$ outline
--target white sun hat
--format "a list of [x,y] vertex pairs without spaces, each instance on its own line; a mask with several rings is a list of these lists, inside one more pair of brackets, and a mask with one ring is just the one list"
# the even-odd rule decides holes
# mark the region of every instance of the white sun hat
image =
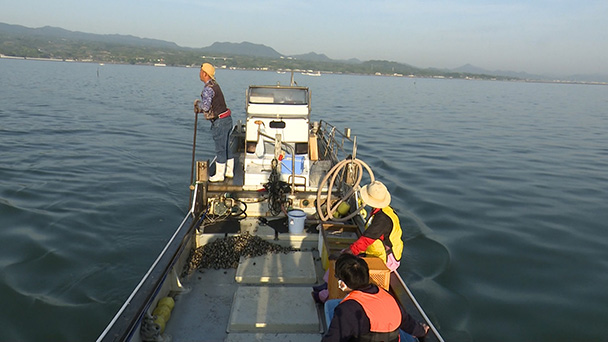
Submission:
[[375,181],[371,183],[362,187],[360,191],[361,199],[368,205],[375,208],[383,208],[389,205],[391,201],[391,196],[385,185],[379,181]]

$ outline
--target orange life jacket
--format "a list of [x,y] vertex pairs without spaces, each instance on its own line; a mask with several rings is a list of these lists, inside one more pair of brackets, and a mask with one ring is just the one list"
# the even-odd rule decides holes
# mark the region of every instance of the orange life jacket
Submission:
[[357,301],[363,308],[370,322],[370,332],[369,336],[361,336],[360,341],[399,341],[399,328],[402,318],[400,308],[396,301],[388,292],[379,287],[379,293],[373,294],[355,290],[349,293],[342,301],[351,300]]

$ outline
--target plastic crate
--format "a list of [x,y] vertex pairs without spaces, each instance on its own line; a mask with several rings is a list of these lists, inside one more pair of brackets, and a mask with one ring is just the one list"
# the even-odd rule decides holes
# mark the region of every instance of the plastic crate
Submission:
[[383,288],[388,291],[390,286],[390,271],[387,267],[385,263],[379,258],[375,257],[366,257],[362,258],[367,262],[369,269],[370,275],[370,281],[378,286]]
[[[364,257],[363,259],[368,263],[369,271],[370,281],[378,286],[383,288],[388,291],[390,286],[390,271],[382,260],[376,257]],[[337,299],[346,297],[346,293],[340,290],[337,283],[338,280],[335,276],[335,260],[330,260],[328,279],[328,283],[329,299]]]

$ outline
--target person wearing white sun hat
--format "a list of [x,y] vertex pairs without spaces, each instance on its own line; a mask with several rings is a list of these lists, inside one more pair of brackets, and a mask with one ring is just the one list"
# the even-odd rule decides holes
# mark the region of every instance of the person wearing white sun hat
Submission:
[[[396,270],[400,265],[403,250],[402,231],[398,217],[394,211],[390,206],[391,196],[385,185],[379,181],[375,181],[359,189],[361,198],[365,204],[373,208],[366,224],[366,228],[362,236],[341,252],[344,253],[350,253],[355,255],[364,254],[367,256],[377,257],[384,261],[387,267],[391,272]],[[326,272],[323,278],[326,282],[313,288],[312,296],[315,302],[320,303],[324,303],[328,300],[329,294],[327,287],[328,273]]]
[[402,231],[398,217],[394,211],[390,206],[391,200],[391,196],[385,185],[379,181],[375,181],[360,188],[360,195],[363,202],[373,208],[367,223],[366,228],[362,236],[350,245],[348,252],[357,255],[364,253],[368,256],[374,256],[383,260],[391,271],[395,271],[399,267],[403,250]]
[[375,181],[371,183],[362,187],[360,193],[362,199],[364,203],[374,208],[383,208],[389,205],[391,201],[391,196],[388,190],[384,184],[379,181]]

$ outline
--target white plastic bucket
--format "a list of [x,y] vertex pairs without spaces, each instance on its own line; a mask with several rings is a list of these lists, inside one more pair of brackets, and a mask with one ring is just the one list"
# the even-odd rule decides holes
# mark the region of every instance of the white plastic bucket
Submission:
[[292,234],[300,234],[303,232],[306,215],[304,211],[300,210],[292,210],[288,212],[288,224],[289,232]]

